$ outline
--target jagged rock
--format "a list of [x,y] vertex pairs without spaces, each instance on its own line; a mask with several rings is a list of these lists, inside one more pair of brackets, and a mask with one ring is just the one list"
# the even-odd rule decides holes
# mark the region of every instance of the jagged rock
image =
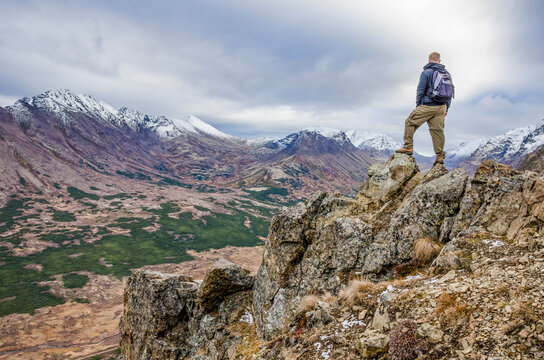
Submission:
[[381,331],[388,330],[389,326],[390,320],[389,314],[386,306],[382,305],[380,305],[376,310],[372,323],[372,328],[378,331]]
[[385,272],[387,277],[391,275],[391,268],[396,264],[410,260],[413,255],[413,246],[416,239],[427,237],[434,240],[438,240],[442,223],[445,218],[456,214],[468,179],[468,174],[461,168],[438,177],[432,176],[430,181],[424,181],[416,187],[412,194],[395,214],[391,221],[388,229],[377,234],[374,242],[366,252],[367,256],[364,263],[363,274],[374,274],[379,276]]
[[389,335],[373,330],[366,330],[363,335],[359,340],[356,347],[360,355],[365,359],[372,359],[377,357],[388,352],[390,340]]
[[[437,165],[426,175],[420,174],[413,158],[402,154],[394,154],[387,163],[373,167],[369,172],[370,179],[363,185],[360,196],[355,201],[336,195],[321,193],[314,194],[304,203],[283,211],[272,219],[269,236],[265,246],[263,261],[256,280],[254,291],[254,303],[257,327],[262,338],[269,339],[279,332],[286,319],[289,323],[296,314],[296,307],[300,298],[309,293],[337,292],[354,272],[377,278],[386,278],[390,276],[395,265],[411,259],[415,240],[424,236],[438,241],[444,219],[456,215],[468,177],[464,170],[449,171]],[[378,202],[382,205],[373,208]]]
[[364,183],[360,190],[360,194],[368,198],[385,202],[398,193],[403,185],[419,171],[415,159],[410,156],[402,154],[395,154],[385,163],[372,165],[368,171],[369,180]]
[[[215,264],[202,283],[190,282],[185,276],[164,274],[148,271],[139,271],[128,278],[127,285],[124,296],[124,312],[120,323],[121,337],[121,350],[125,359],[175,359],[188,358],[201,360],[220,359],[228,351],[235,353],[237,346],[242,340],[243,317],[251,319],[253,277],[245,270],[230,262],[223,260]],[[244,326],[254,326],[252,323]]]
[[423,337],[427,338],[430,343],[436,344],[442,341],[444,335],[443,331],[427,323],[423,323],[425,324],[420,325],[416,331],[421,337]]
[[198,288],[198,284],[191,282],[187,282],[185,277],[177,275],[170,275],[149,271],[138,271],[128,278],[124,296],[124,310],[120,325],[121,338],[120,343],[121,350],[126,359],[169,359],[182,358],[188,355],[190,351],[190,346],[188,342],[189,332],[189,322],[195,308],[195,299]]
[[460,258],[458,254],[462,253],[462,249],[464,244],[464,241],[457,239],[455,239],[443,247],[440,252],[431,265],[430,272],[433,273],[443,272],[460,269],[462,265]]
[[332,316],[331,316],[327,307],[325,303],[318,301],[315,307],[307,315],[307,319],[308,329],[315,327],[320,327],[332,321]]
[[443,222],[440,229],[439,242],[444,244],[449,242],[450,240],[450,235],[455,219],[455,217],[451,216],[453,217],[448,217],[444,218]]
[[250,275],[248,271],[233,263],[225,259],[219,259],[213,266],[206,276],[201,285],[199,291],[199,297],[202,307],[205,312],[209,312],[215,309],[228,295],[245,290],[251,289],[254,282],[254,277]]
[[479,232],[501,236],[505,236],[509,239],[514,240],[519,237],[536,236],[542,236],[542,228],[540,224],[544,218],[544,179],[531,172],[519,173],[504,165],[498,164],[487,159],[478,168],[461,204],[461,210],[455,221],[450,238],[462,237],[466,234],[474,234]]

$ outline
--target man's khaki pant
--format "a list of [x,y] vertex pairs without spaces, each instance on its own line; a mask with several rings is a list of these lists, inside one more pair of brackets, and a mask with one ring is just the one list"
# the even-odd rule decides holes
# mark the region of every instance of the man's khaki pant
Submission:
[[445,154],[444,149],[445,140],[444,133],[444,121],[446,110],[446,105],[436,106],[432,106],[420,105],[413,110],[405,122],[404,141],[404,146],[407,148],[413,148],[413,137],[415,132],[423,123],[428,122],[429,130],[432,139],[434,150],[436,154]]

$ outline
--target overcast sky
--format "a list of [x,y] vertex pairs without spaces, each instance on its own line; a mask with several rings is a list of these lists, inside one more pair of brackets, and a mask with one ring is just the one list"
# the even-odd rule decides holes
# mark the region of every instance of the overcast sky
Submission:
[[[148,113],[183,118],[192,113],[226,133],[249,138],[284,135],[304,127],[317,125],[386,133],[401,140],[404,120],[415,105],[415,88],[430,51],[438,51],[454,80],[456,96],[446,120],[447,148],[461,141],[498,135],[512,128],[539,122],[544,116],[544,24],[544,2],[536,0],[442,1],[285,0],[263,1],[248,0],[124,1],[4,1],[0,2],[0,106],[10,105],[20,97],[36,95],[50,89],[66,88],[107,102],[116,107],[126,106]],[[425,124],[416,135],[416,152],[433,153],[430,138]]]

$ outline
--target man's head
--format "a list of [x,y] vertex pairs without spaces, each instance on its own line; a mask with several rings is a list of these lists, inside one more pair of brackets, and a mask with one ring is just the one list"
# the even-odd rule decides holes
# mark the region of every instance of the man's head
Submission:
[[440,55],[438,52],[433,52],[429,54],[429,58],[428,61],[431,62],[435,63],[439,63],[441,62]]

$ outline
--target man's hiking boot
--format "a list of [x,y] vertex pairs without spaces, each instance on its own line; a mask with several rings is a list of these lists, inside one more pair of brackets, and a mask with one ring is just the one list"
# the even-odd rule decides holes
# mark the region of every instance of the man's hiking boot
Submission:
[[404,146],[404,147],[395,151],[396,153],[400,153],[409,155],[413,155],[413,147],[409,147],[409,148]]
[[437,154],[436,156],[435,163],[434,161],[433,166],[439,164],[444,164],[445,156],[444,154]]

